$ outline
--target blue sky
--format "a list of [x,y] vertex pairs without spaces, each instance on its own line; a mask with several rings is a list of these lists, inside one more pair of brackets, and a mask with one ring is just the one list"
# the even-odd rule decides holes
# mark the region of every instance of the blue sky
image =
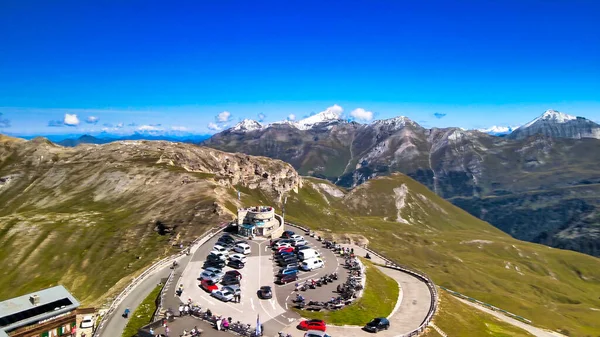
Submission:
[[[458,126],[468,128],[523,124],[550,108],[600,121],[600,2],[596,1],[339,1],[183,1],[175,3],[167,1],[49,1],[5,0],[0,6],[0,132],[15,134],[41,134],[99,132],[103,127],[112,132],[128,132],[141,127],[206,133],[210,122],[223,127],[244,118],[258,119],[261,113],[266,122],[286,119],[291,113],[298,119],[337,104],[348,114],[359,107],[372,112],[375,119],[404,115],[426,126]],[[229,111],[228,122],[218,122],[218,115]],[[94,123],[85,123],[89,117],[95,117]]]

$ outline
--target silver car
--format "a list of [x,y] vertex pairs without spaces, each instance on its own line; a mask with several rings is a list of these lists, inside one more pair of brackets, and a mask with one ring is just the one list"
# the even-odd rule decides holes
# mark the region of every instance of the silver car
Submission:
[[234,295],[234,293],[224,288],[221,290],[216,290],[211,293],[211,297],[212,296],[222,301],[227,302],[231,301],[233,299]]
[[200,279],[210,280],[214,282],[215,283],[219,283],[222,279],[225,273],[219,270],[213,271],[215,270],[204,270],[200,275]]
[[331,337],[331,336],[322,331],[314,330],[310,330],[305,333],[304,337]]
[[227,285],[229,286],[224,286],[222,289],[223,291],[227,291],[232,293],[235,295],[239,295],[241,292],[241,290],[239,286],[235,285]]

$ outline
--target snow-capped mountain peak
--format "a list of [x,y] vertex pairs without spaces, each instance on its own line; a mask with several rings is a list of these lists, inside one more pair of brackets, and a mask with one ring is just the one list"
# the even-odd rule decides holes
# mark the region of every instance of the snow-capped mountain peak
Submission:
[[509,134],[513,131],[519,127],[517,126],[512,126],[514,127],[508,126],[492,126],[488,128],[479,129],[476,131],[478,131],[492,135],[504,135]]
[[341,115],[343,110],[340,106],[334,105],[321,112],[298,121],[295,124],[297,128],[304,130],[309,129],[315,125],[321,123],[330,122],[340,120]]
[[383,126],[389,127],[395,130],[399,129],[406,126],[408,124],[415,125],[416,123],[407,117],[403,116],[397,116],[399,117],[389,118],[390,119],[377,120],[371,123],[371,125],[378,127],[385,127]]
[[571,120],[576,120],[578,117],[570,115],[551,109],[546,110],[541,116],[526,124],[521,127],[528,127],[535,123],[539,121],[545,121],[559,123],[563,123],[567,122]]
[[248,119],[244,119],[233,127],[230,129],[237,131],[252,131],[261,129],[263,126],[258,122],[254,120]]

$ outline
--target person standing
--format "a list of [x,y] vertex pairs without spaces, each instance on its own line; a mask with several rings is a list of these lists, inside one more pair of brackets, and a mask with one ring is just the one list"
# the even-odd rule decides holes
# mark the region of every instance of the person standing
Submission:
[[183,315],[184,309],[183,304],[180,304],[178,310],[179,308],[179,316],[182,317]]
[[165,334],[167,337],[169,336],[170,328],[167,326],[165,326]]

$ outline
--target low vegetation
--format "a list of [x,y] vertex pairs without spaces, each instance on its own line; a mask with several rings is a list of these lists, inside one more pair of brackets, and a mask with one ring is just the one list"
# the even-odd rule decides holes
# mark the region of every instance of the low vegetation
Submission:
[[[340,190],[346,194],[343,198],[335,198],[315,186],[328,183],[323,180],[310,178],[298,194],[289,195],[286,207],[286,220],[317,230],[322,235],[334,238],[339,242],[362,241],[398,263],[426,272],[436,283],[531,320],[535,325],[561,332],[569,332],[571,336],[600,336],[600,322],[596,319],[600,304],[600,260],[583,254],[551,248],[517,240],[438,197],[424,186],[405,176],[397,174],[372,180],[350,191]],[[402,198],[396,195],[403,187],[407,190]],[[464,326],[460,335],[471,328]],[[260,197],[249,195],[249,199]]]
[[[461,302],[449,294],[440,290],[440,299],[438,312],[434,320],[434,324],[449,336],[460,336],[464,334],[465,327],[469,327],[469,336],[475,336],[510,337],[531,337],[532,335],[526,331],[499,320],[491,315],[484,313]],[[440,335],[435,330],[430,328],[424,336],[429,337],[436,337]]]
[[387,317],[392,311],[397,301],[399,293],[398,283],[393,279],[382,272],[370,262],[363,260],[366,268],[366,287],[362,297],[353,304],[336,311],[324,311],[318,312],[303,310],[297,310],[304,317],[312,319],[321,319],[332,325],[354,325],[363,326],[375,317]]
[[142,302],[135,311],[131,314],[127,324],[123,332],[122,337],[136,337],[139,329],[147,324],[151,323],[152,317],[157,308],[156,303],[162,289],[162,285],[158,285]]

